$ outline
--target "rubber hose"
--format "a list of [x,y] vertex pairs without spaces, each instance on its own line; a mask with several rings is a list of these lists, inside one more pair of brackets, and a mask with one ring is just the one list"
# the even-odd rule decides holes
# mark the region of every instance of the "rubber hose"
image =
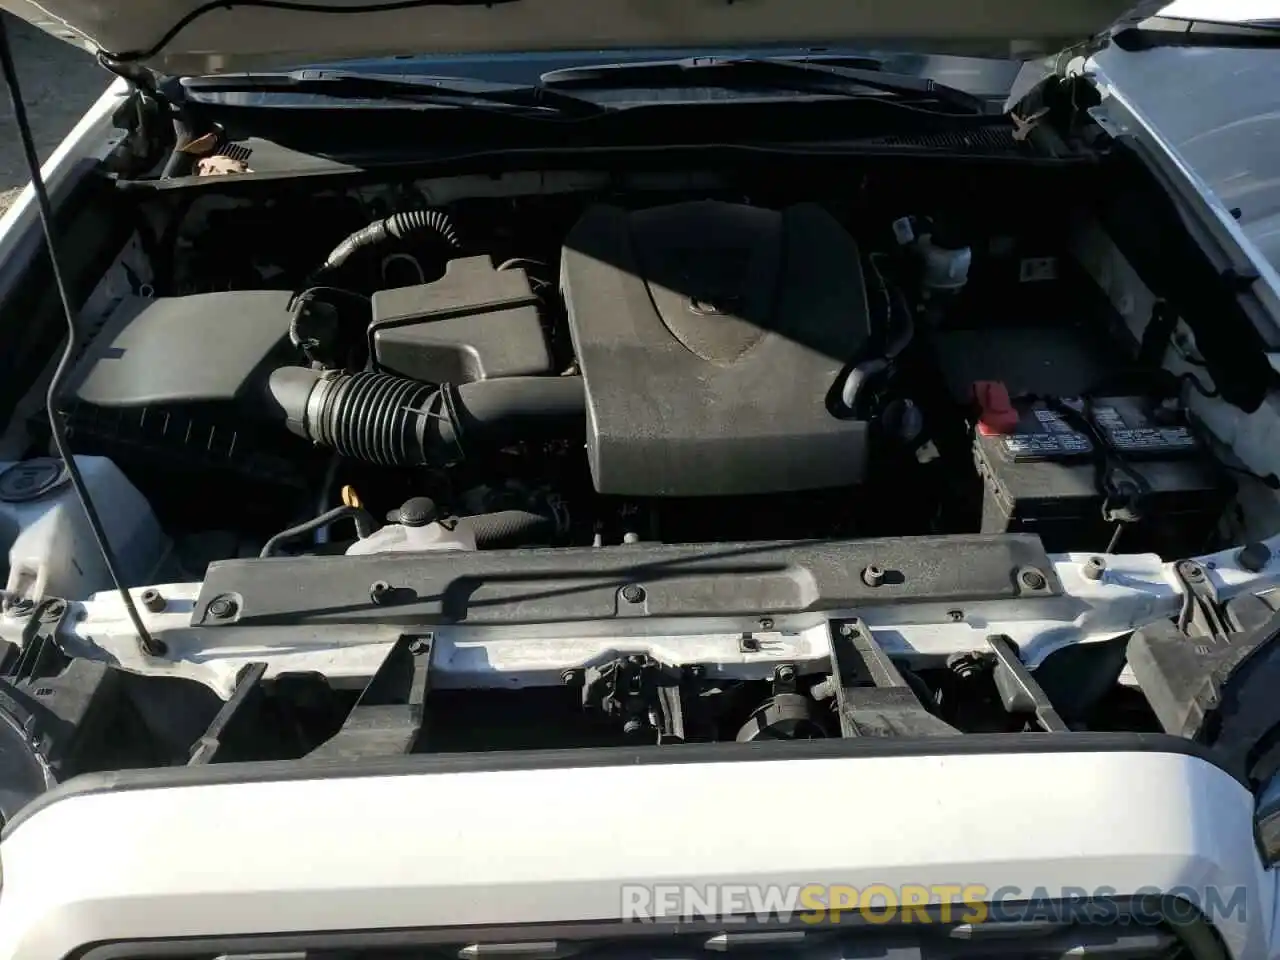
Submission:
[[897,288],[893,288],[889,295],[891,306],[890,316],[892,320],[896,312],[895,332],[886,345],[885,356],[891,359],[896,359],[913,342],[915,331],[915,325],[912,311],[903,294]]
[[345,506],[340,506],[321,514],[314,518],[282,531],[270,538],[260,551],[259,558],[271,558],[280,546],[350,517],[355,521],[358,534],[362,539],[372,534],[372,518],[360,508]]
[[887,369],[893,360],[906,350],[914,338],[914,321],[910,307],[900,292],[895,289],[886,289],[886,296],[889,307],[890,336],[885,345],[883,356],[872,358],[859,364],[849,372],[842,386],[841,399],[846,408],[852,411],[858,411],[861,392],[872,378]]
[[319,272],[335,270],[340,267],[359,250],[384,242],[389,238],[400,239],[415,233],[432,232],[444,243],[456,251],[461,246],[455,227],[446,212],[435,210],[401,212],[375,222],[350,235],[331,251]]
[[872,378],[887,369],[890,365],[890,361],[882,356],[865,361],[854,367],[849,373],[844,381],[841,399],[846,408],[857,413],[861,392]]
[[298,366],[274,370],[268,381],[268,409],[294,433],[349,457],[384,466],[413,466],[462,460],[469,448],[495,449],[517,441],[581,437],[585,429],[585,396],[581,377],[533,377],[478,381],[457,387],[445,384],[435,388],[420,382],[382,373],[332,374]]
[[185,152],[185,147],[193,140],[191,128],[184,118],[179,115],[175,115],[173,120],[174,136],[174,145],[162,170],[161,179],[168,179],[188,174],[191,168],[192,156]]
[[451,393],[452,420],[437,421],[438,441],[462,448],[474,440],[492,449],[529,439],[581,438],[585,433],[585,394],[582,377],[514,377],[472,382],[453,388],[442,386],[441,391]]
[[477,548],[489,549],[548,543],[555,533],[555,522],[551,517],[523,510],[509,510],[460,518],[458,526],[470,529],[474,534]]

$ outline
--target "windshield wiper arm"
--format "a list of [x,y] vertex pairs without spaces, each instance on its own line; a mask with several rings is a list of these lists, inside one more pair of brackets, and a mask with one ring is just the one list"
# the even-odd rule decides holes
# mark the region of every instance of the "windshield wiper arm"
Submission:
[[370,74],[342,71],[303,69],[289,72],[231,74],[208,77],[184,78],[181,82],[184,95],[234,93],[295,94],[342,99],[396,102],[484,109],[529,111],[526,115],[560,119],[582,119],[606,113],[610,108],[585,98],[535,85],[526,85],[448,77]]
[[544,88],[615,90],[678,87],[710,87],[747,91],[771,89],[839,96],[866,96],[869,90],[932,100],[967,114],[986,114],[992,112],[988,102],[980,97],[928,78],[882,71],[871,66],[875,61],[864,61],[868,66],[842,66],[837,64],[784,58],[693,58],[563,69],[543,74],[541,80]]

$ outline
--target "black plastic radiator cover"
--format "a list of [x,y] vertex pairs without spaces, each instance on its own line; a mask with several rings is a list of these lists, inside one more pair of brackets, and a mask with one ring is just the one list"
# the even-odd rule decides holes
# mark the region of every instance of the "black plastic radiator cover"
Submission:
[[[845,541],[687,545],[634,544],[610,547],[219,561],[210,565],[191,622],[206,625],[329,622],[516,624],[657,617],[753,616],[923,602],[954,602],[1059,596],[1063,590],[1037,537],[1009,535]],[[238,615],[220,620],[208,616],[208,605],[217,596],[234,599]],[[885,572],[876,588],[865,583],[861,572],[873,564]]]

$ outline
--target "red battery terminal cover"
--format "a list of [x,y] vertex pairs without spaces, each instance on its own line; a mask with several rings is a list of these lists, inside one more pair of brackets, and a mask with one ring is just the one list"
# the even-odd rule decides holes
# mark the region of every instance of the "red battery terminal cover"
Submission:
[[1016,432],[1019,422],[1019,414],[1013,406],[1007,388],[1002,381],[976,381],[973,385],[973,395],[979,410],[977,433],[984,436],[1005,435]]

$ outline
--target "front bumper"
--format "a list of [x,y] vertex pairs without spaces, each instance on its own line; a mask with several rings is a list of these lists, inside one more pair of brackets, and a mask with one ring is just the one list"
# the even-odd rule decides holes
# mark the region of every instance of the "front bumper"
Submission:
[[773,891],[800,888],[955,889],[954,899],[1023,900],[1171,893],[1200,905],[1234,958],[1272,957],[1273,878],[1259,860],[1253,832],[1254,799],[1242,785],[1171,737],[1062,737],[1067,747],[1021,745],[999,752],[988,738],[966,738],[965,753],[924,753],[902,742],[829,741],[788,745],[787,760],[748,744],[703,763],[698,748],[411,757],[347,766],[288,764],[223,765],[82,777],[46,795],[7,827],[1,843],[0,960],[61,960],[94,944],[108,956],[245,953],[322,942],[324,935],[451,930],[501,931],[501,941],[545,940],[543,924],[607,923],[687,912],[688,901],[665,893],[647,899],[637,890],[695,888]]

